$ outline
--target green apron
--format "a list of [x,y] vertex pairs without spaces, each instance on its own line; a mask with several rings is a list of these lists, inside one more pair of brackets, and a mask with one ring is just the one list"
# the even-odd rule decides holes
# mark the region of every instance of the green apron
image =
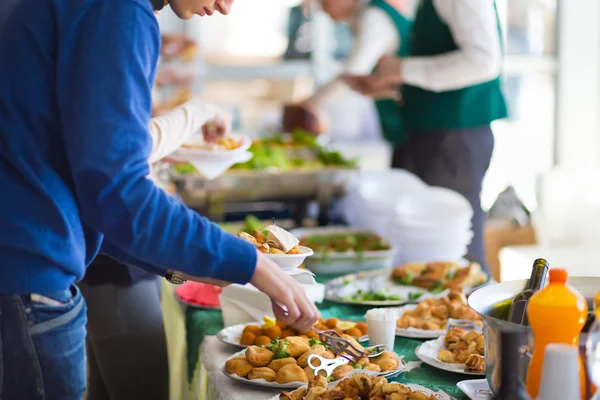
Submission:
[[[395,148],[400,145],[406,140],[402,111],[397,101],[390,99],[386,99],[375,102],[379,117],[382,132],[387,141],[391,143]],[[387,14],[392,19],[397,30],[400,43],[400,47],[396,55],[402,57],[408,54],[411,25],[411,22],[388,3],[383,0],[372,0],[370,6],[379,8]]]
[[[403,89],[404,108],[403,112],[406,129],[412,131],[430,131],[452,129],[470,128],[487,125],[495,120],[507,117],[507,109],[504,97],[502,93],[500,76],[490,81],[456,90],[441,92],[433,92],[409,85],[405,85]],[[457,50],[458,48],[447,25],[440,19],[432,0],[423,0],[413,21],[409,56],[433,56]],[[498,20],[498,33],[501,39],[500,25]]]

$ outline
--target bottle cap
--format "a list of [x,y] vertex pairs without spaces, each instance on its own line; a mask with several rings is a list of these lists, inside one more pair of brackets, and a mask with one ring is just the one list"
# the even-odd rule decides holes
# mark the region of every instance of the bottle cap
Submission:
[[566,283],[568,276],[568,274],[566,270],[562,269],[551,269],[549,273],[550,283]]

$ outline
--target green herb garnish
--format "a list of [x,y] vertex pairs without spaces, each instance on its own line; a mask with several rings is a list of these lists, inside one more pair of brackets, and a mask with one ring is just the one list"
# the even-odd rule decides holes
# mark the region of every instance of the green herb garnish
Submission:
[[408,297],[409,300],[416,300],[423,296],[424,293],[420,292],[409,292]]
[[272,339],[269,345],[266,346],[267,349],[271,351],[273,355],[272,359],[276,359],[287,358],[291,355],[286,351],[289,343],[287,340],[279,339]]
[[415,277],[415,274],[411,271],[410,270],[406,270],[404,275],[395,277],[394,280],[397,284],[404,285],[411,285]]
[[364,292],[362,290],[358,290],[357,292],[349,296],[342,298],[342,300],[347,301],[356,301],[360,302],[371,301],[397,301],[401,300],[401,297],[397,295],[391,295],[384,291],[383,290],[375,292],[374,291]]
[[317,345],[321,345],[322,346],[327,347],[326,345],[319,340],[314,338],[309,338],[309,346],[312,347]]
[[443,281],[439,280],[434,283],[434,284],[430,286],[428,290],[433,293],[440,293],[444,291],[445,290],[445,286]]

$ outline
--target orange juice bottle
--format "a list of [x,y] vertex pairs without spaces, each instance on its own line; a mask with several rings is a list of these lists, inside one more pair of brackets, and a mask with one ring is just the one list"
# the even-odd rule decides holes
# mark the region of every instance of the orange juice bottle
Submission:
[[[546,345],[553,343],[559,343],[570,344],[578,348],[579,335],[586,321],[588,308],[584,297],[567,284],[567,272],[562,269],[550,269],[548,286],[535,294],[529,301],[527,312],[527,316],[534,333],[534,352],[528,369],[526,386],[530,396],[535,399],[538,395]],[[586,378],[581,358],[579,362],[579,371],[582,394],[582,398],[585,398]]]

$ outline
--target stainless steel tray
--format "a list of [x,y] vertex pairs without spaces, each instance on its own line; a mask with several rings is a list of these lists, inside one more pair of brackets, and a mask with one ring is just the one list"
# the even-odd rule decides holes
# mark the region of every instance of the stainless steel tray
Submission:
[[315,169],[298,169],[285,172],[269,170],[257,171],[235,170],[230,171],[213,180],[208,180],[197,174],[179,174],[168,168],[169,179],[176,183],[177,189],[183,201],[191,207],[202,207],[214,202],[251,202],[258,201],[304,199],[322,201],[326,202],[333,197],[343,194],[344,188],[353,176],[357,173],[357,169],[347,169],[328,167]]

